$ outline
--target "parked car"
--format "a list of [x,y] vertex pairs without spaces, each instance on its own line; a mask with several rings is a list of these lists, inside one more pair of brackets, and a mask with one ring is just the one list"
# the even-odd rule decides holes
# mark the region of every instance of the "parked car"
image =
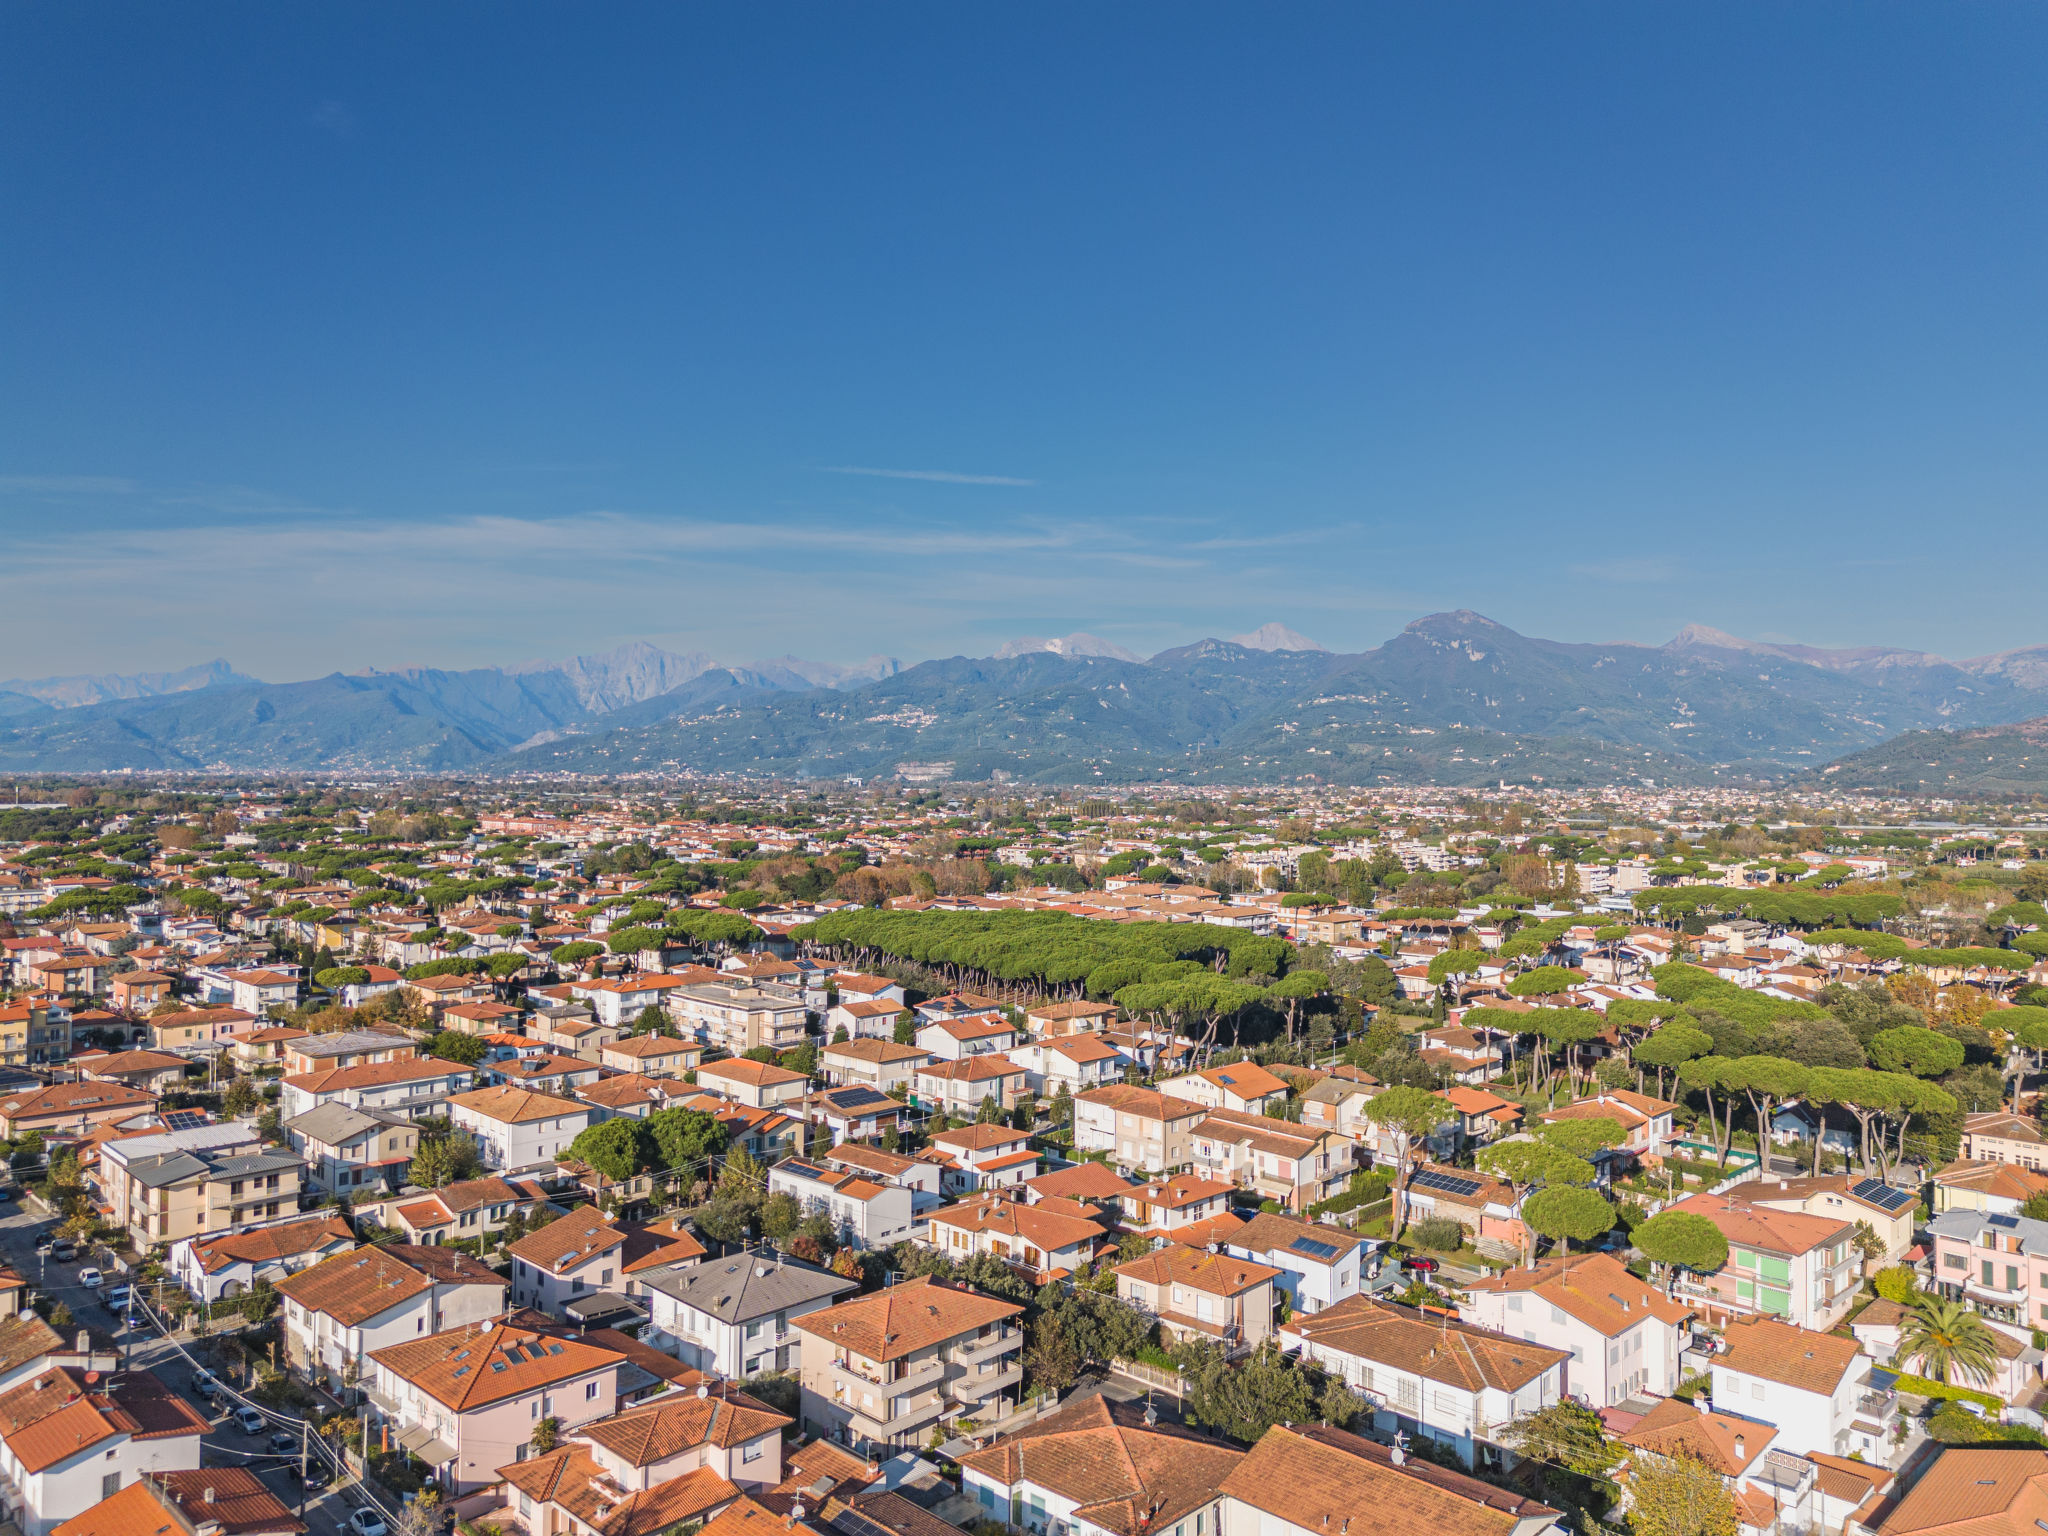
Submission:
[[44,1254],[50,1252],[55,1241],[54,1230],[46,1228],[36,1234],[34,1242],[34,1251],[38,1254]]
[[279,1430],[272,1433],[269,1439],[269,1447],[276,1452],[298,1451],[301,1444],[300,1436],[284,1430]]
[[1402,1271],[1410,1273],[1433,1274],[1438,1271],[1440,1265],[1437,1259],[1424,1256],[1410,1256],[1401,1258],[1399,1266]]
[[135,1298],[134,1287],[127,1285],[120,1285],[104,1290],[102,1297],[103,1304],[110,1311],[118,1313],[127,1309]]
[[384,1536],[388,1528],[383,1516],[371,1508],[360,1508],[353,1511],[348,1518],[347,1525],[358,1536]]
[[54,1241],[50,1249],[50,1256],[60,1262],[72,1262],[77,1256],[76,1245],[70,1240],[61,1238]]
[[238,1427],[245,1433],[253,1436],[261,1433],[265,1425],[265,1419],[254,1409],[244,1405],[235,1411],[234,1418]]
[[331,1469],[317,1456],[310,1458],[303,1472],[297,1462],[291,1463],[288,1469],[290,1476],[296,1481],[301,1481],[307,1490],[317,1490],[328,1486],[332,1479]]
[[210,1396],[219,1391],[219,1384],[209,1371],[198,1367],[194,1372],[194,1391]]
[[81,1285],[89,1287],[97,1287],[101,1284],[103,1279],[102,1272],[96,1267],[88,1266],[80,1269],[78,1273],[78,1280]]

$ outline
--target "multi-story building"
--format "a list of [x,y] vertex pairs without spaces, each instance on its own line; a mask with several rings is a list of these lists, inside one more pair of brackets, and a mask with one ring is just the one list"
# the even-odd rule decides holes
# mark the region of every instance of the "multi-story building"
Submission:
[[404,1116],[352,1108],[340,1103],[328,1103],[282,1122],[281,1128],[289,1146],[306,1162],[308,1186],[324,1192],[349,1194],[378,1185],[396,1191],[418,1151],[418,1122]]
[[254,1287],[258,1280],[269,1283],[358,1245],[347,1220],[337,1215],[313,1215],[244,1231],[189,1238],[174,1245],[166,1265],[171,1277],[201,1304],[238,1296]]
[[2048,1174],[2011,1163],[1958,1159],[1933,1174],[1933,1210],[1938,1215],[1954,1210],[1975,1210],[1990,1214],[2016,1214],[2030,1198],[2048,1192]]
[[1073,1132],[1076,1152],[1104,1152],[1119,1169],[1150,1174],[1175,1174],[1193,1167],[1193,1130],[1210,1113],[1205,1107],[1155,1090],[1125,1085],[1112,1085],[1083,1093],[1075,1097]]
[[808,1015],[802,996],[776,987],[696,983],[672,992],[666,1005],[683,1034],[723,1049],[736,1057],[760,1046],[784,1052],[805,1043]]
[[1206,1176],[1248,1188],[1291,1209],[1299,1210],[1327,1197],[1350,1173],[1348,1149],[1334,1132],[1265,1116],[1212,1109],[1194,1128],[1190,1138],[1194,1169]]
[[336,1254],[275,1282],[283,1303],[287,1363],[330,1392],[352,1387],[367,1379],[367,1355],[380,1348],[433,1335],[458,1324],[476,1324],[504,1313],[505,1282],[496,1272],[460,1252],[443,1247],[389,1244]]
[[1279,1213],[1261,1212],[1222,1238],[1225,1252],[1272,1266],[1280,1272],[1274,1283],[1293,1313],[1316,1313],[1360,1293],[1365,1259],[1378,1245],[1374,1239],[1359,1236],[1342,1227],[1306,1221]]
[[434,1470],[441,1485],[460,1495],[499,1480],[498,1469],[530,1446],[537,1424],[551,1418],[563,1430],[612,1416],[618,1409],[618,1377],[626,1355],[572,1335],[545,1333],[500,1320],[479,1322],[371,1350],[367,1397],[397,1443]]
[[1115,1196],[1120,1206],[1122,1224],[1134,1232],[1149,1232],[1170,1238],[1228,1213],[1237,1185],[1189,1173],[1158,1178],[1139,1185],[1122,1185]]
[[800,1317],[795,1325],[801,1335],[802,1420],[807,1429],[857,1446],[924,1446],[939,1420],[961,1414],[978,1418],[1000,1416],[1021,1394],[1022,1307],[967,1288],[922,1277]]
[[2000,1110],[1965,1114],[1963,1121],[1960,1155],[1965,1160],[2005,1163],[2036,1171],[2048,1171],[2048,1141],[2031,1118]]
[[301,1075],[365,1065],[419,1058],[419,1047],[409,1036],[380,1030],[343,1030],[326,1033],[303,1033],[286,1044],[284,1059],[288,1075]]
[[859,1250],[882,1247],[910,1238],[916,1225],[915,1198],[912,1189],[871,1179],[864,1174],[834,1169],[806,1160],[790,1158],[773,1165],[768,1172],[768,1192],[788,1194],[798,1201],[807,1217],[823,1216],[830,1220],[840,1245]]
[[1899,1262],[1913,1245],[1919,1200],[1918,1191],[1851,1174],[1802,1178],[1763,1180],[1740,1186],[1742,1195],[1755,1205],[1866,1224],[1881,1246],[1881,1252],[1864,1258],[1869,1270]]
[[1505,1464],[1504,1432],[1518,1418],[1562,1399],[1569,1353],[1361,1296],[1289,1322],[1279,1330],[1285,1342],[1299,1347],[1303,1361],[1317,1363],[1371,1402],[1376,1430],[1389,1439],[1398,1431],[1427,1440],[1455,1455],[1465,1466]]
[[1855,1339],[1804,1329],[1768,1317],[1745,1317],[1732,1322],[1723,1333],[1723,1349],[1712,1357],[1712,1402],[1717,1411],[1749,1418],[1776,1427],[1778,1448],[1795,1455],[1824,1453],[1887,1465],[1893,1449],[1892,1437],[1900,1419],[1895,1392],[1871,1382],[1872,1359]]
[[929,1112],[968,1118],[978,1115],[984,1102],[992,1101],[1000,1109],[1008,1111],[1027,1093],[1027,1071],[1001,1054],[977,1054],[957,1060],[934,1060],[917,1069],[911,1103]]
[[1517,1268],[1473,1283],[1460,1315],[1474,1323],[1569,1354],[1564,1389],[1596,1405],[1615,1405],[1635,1395],[1670,1396],[1680,1381],[1680,1356],[1687,1341],[1690,1312],[1635,1276],[1610,1254],[1580,1254],[1552,1259],[1532,1269]]
[[1326,1425],[1274,1425],[1223,1479],[1221,1512],[1215,1528],[1229,1536],[1348,1536],[1346,1525],[1359,1524],[1359,1535],[1376,1530],[1438,1533],[1442,1536],[1564,1536],[1562,1513],[1526,1495],[1407,1454],[1403,1450]]
[[450,1099],[468,1088],[474,1077],[472,1068],[434,1058],[392,1060],[289,1076],[283,1078],[279,1103],[282,1116],[290,1120],[328,1103],[415,1119],[448,1113]]
[[663,1035],[636,1035],[614,1039],[602,1046],[597,1058],[601,1065],[623,1073],[632,1073],[655,1078],[681,1078],[698,1067],[703,1059],[705,1047],[698,1043]]
[[916,1032],[915,1043],[937,1061],[958,1061],[975,1055],[1000,1054],[1022,1041],[1021,1031],[1000,1016],[984,1014],[942,1018],[922,1024]]
[[296,1217],[305,1165],[295,1153],[267,1151],[246,1152],[173,1151],[154,1156],[126,1160],[128,1204],[120,1214],[137,1248],[163,1247],[197,1235],[228,1232],[249,1224]]
[[117,1533],[185,1533],[209,1536],[301,1536],[307,1526],[246,1467],[213,1466],[198,1470],[152,1471],[122,1485],[117,1492],[55,1528],[51,1536],[113,1536]]
[[1095,1035],[1086,1032],[1034,1040],[1008,1050],[1007,1055],[1026,1070],[1029,1091],[1047,1097],[1056,1096],[1062,1087],[1071,1095],[1120,1081],[1131,1062],[1118,1048]]
[[1222,1345],[1228,1351],[1256,1348],[1273,1334],[1280,1270],[1234,1254],[1169,1243],[1115,1268],[1117,1296],[1157,1321],[1164,1341],[1171,1343],[1194,1340]]
[[641,1273],[704,1258],[708,1250],[676,1218],[650,1224],[627,1223],[584,1206],[525,1235],[511,1245],[511,1303],[562,1319],[569,1303],[607,1292],[633,1297],[639,1292]]
[[1287,1083],[1267,1069],[1247,1060],[1162,1079],[1158,1084],[1160,1091],[1214,1109],[1220,1109],[1261,1116],[1286,1103],[1290,1091]]
[[743,1379],[765,1371],[790,1369],[798,1340],[792,1324],[858,1287],[858,1283],[770,1250],[760,1251],[648,1271],[642,1280],[652,1323],[640,1340],[675,1356],[687,1366],[730,1379]]
[[805,1074],[771,1063],[737,1057],[708,1063],[697,1069],[697,1085],[703,1090],[754,1108],[790,1108],[801,1106],[809,1094],[811,1083]]
[[76,1368],[51,1368],[0,1395],[0,1507],[24,1536],[43,1536],[147,1475],[198,1469],[207,1421],[153,1376],[139,1371],[110,1375]]
[[506,1171],[552,1168],[556,1154],[566,1152],[580,1132],[606,1116],[589,1104],[517,1087],[501,1086],[465,1092],[447,1102],[452,1123],[475,1136],[485,1168]]
[[1039,1155],[1029,1149],[1030,1134],[1004,1124],[978,1123],[936,1133],[931,1137],[930,1155],[942,1165],[944,1192],[957,1195],[1019,1186],[1039,1171]]
[[1955,1209],[1932,1218],[1927,1227],[1934,1244],[1932,1285],[1946,1295],[1963,1300],[1992,1319],[2029,1329],[2048,1327],[2048,1223],[2015,1214],[1997,1214],[1977,1209]]
[[50,1135],[84,1136],[97,1126],[139,1119],[156,1105],[155,1094],[117,1084],[90,1082],[64,1082],[19,1091],[0,1099],[0,1135],[16,1139],[32,1131]]
[[1817,1216],[1752,1204],[1733,1195],[1696,1194],[1670,1207],[1712,1221],[1729,1243],[1729,1258],[1719,1270],[1704,1274],[1684,1270],[1674,1282],[1672,1295],[1714,1320],[1756,1314],[1782,1318],[1797,1326],[1823,1332],[1835,1326],[1853,1304],[1861,1283],[1861,1260],[1855,1223],[1833,1215]]
[[0,1009],[0,1066],[20,1068],[52,1062],[69,1055],[72,1042],[72,1014],[58,998],[45,996],[25,999]]
[[982,1252],[1000,1258],[1036,1285],[1074,1274],[1108,1247],[1107,1227],[1090,1210],[1064,1201],[1044,1201],[1034,1205],[1011,1199],[984,1197],[930,1211],[924,1232],[915,1234],[916,1240],[958,1261]]
[[867,1086],[885,1093],[901,1090],[907,1092],[912,1085],[918,1068],[932,1059],[929,1052],[917,1046],[896,1044],[892,1039],[850,1039],[823,1047],[820,1056],[820,1068],[827,1084]]

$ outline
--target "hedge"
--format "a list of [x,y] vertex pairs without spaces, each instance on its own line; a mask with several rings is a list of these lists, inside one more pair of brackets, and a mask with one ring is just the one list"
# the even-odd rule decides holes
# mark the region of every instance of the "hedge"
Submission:
[[1992,1394],[1943,1383],[1917,1375],[1899,1374],[1895,1387],[1901,1391],[1932,1399],[1949,1399],[1975,1402],[1995,1412],[2002,1412],[2005,1406],[2004,1402]]

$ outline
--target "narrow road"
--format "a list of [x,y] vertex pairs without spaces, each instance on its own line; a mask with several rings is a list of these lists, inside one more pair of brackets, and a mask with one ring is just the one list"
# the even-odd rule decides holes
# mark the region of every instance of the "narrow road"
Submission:
[[[211,1425],[202,1442],[202,1466],[248,1466],[288,1508],[300,1513],[301,1485],[293,1474],[300,1461],[301,1416],[254,1402],[266,1422],[253,1436],[238,1426],[232,1412],[244,1399],[223,1391],[213,1406],[195,1392],[196,1373],[205,1359],[203,1343],[165,1338],[149,1320],[130,1330],[108,1309],[95,1289],[78,1283],[81,1262],[62,1263],[33,1251],[36,1232],[55,1223],[12,1202],[0,1207],[0,1254],[37,1292],[65,1303],[77,1325],[111,1334],[124,1354],[124,1369],[146,1371],[178,1393]],[[373,1502],[351,1476],[339,1474],[331,1487],[314,1493],[301,1514],[314,1536],[360,1536],[347,1523],[352,1510]],[[315,1436],[308,1449],[315,1460],[328,1452]],[[290,1449],[271,1445],[272,1434],[289,1435]],[[381,1508],[388,1522],[396,1510]]]

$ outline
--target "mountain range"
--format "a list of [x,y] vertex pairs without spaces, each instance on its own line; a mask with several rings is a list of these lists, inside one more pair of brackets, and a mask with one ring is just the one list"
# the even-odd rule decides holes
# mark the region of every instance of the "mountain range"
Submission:
[[134,769],[558,772],[731,772],[801,777],[911,773],[1044,782],[1431,782],[1444,784],[1674,782],[1803,777],[1912,733],[1994,730],[2048,715],[2048,646],[1959,662],[1886,647],[1838,650],[1753,641],[1690,625],[1663,646],[1570,644],[1525,636],[1470,611],[1423,617],[1380,646],[1356,654],[1331,653],[1280,624],[1147,657],[1088,634],[1010,642],[993,656],[903,664],[880,655],[846,668],[786,657],[738,667],[637,642],[600,655],[459,672],[420,668],[261,684],[221,664],[147,679],[45,679],[0,690],[0,768],[23,771]]

